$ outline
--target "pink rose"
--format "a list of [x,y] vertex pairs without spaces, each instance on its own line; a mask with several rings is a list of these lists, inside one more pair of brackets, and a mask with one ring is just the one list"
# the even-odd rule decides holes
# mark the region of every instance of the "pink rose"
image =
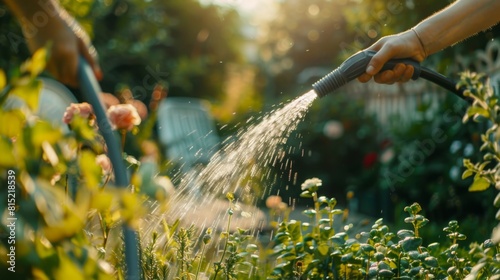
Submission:
[[141,119],[142,120],[146,119],[148,115],[148,111],[146,106],[143,102],[138,100],[133,99],[127,101],[126,104],[130,104],[135,107]]
[[133,105],[129,104],[120,104],[112,106],[108,109],[107,114],[109,120],[113,128],[116,129],[131,131],[135,125],[139,125],[141,123],[141,119],[136,109]]
[[112,94],[108,93],[102,93],[100,97],[107,109],[113,105],[117,105],[121,103],[120,102],[118,98]]
[[268,208],[273,209],[279,209],[282,202],[282,198],[280,196],[274,195],[272,195],[267,198],[265,203]]
[[75,115],[78,115],[86,119],[90,118],[93,114],[93,110],[92,106],[88,103],[84,102],[85,103],[71,103],[69,107],[67,107],[65,112],[63,116],[63,122],[67,124],[71,123],[72,120]]
[[104,154],[100,154],[96,156],[96,163],[102,168],[103,174],[105,174],[106,175],[111,173],[112,169],[112,165],[110,160],[108,156]]

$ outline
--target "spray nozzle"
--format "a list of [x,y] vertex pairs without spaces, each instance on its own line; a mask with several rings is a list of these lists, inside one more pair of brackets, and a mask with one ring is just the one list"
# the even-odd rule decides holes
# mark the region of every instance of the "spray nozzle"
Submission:
[[[376,52],[364,50],[357,53],[348,58],[337,68],[312,85],[315,91],[320,98],[336,90],[364,73],[369,62]],[[402,63],[414,66],[414,71],[412,79],[415,80],[421,77],[437,84],[451,91],[463,99],[463,89],[456,88],[456,83],[450,79],[434,71],[422,66],[416,61],[412,59],[406,58],[404,59],[393,59],[389,61],[383,66],[382,70],[393,69],[397,63]]]

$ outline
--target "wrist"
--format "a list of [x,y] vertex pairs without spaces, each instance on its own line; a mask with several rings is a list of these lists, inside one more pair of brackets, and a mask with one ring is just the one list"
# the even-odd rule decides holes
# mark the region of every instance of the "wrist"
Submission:
[[428,57],[428,52],[426,48],[426,45],[423,40],[419,33],[416,29],[416,27],[412,28],[411,29],[411,30],[414,34],[417,40],[421,50],[423,58],[422,60],[423,60]]

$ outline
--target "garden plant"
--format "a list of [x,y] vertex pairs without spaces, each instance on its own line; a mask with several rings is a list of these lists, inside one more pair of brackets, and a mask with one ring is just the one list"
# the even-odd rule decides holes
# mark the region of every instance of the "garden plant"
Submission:
[[[269,225],[270,238],[252,235],[249,229],[229,230],[236,201],[232,192],[225,195],[229,202],[227,228],[220,232],[213,229],[180,226],[179,221],[163,221],[161,230],[145,237],[143,230],[151,201],[168,206],[168,193],[155,179],[154,164],[148,159],[140,160],[124,154],[131,178],[131,185],[123,189],[114,187],[109,163],[105,156],[106,148],[99,135],[90,109],[84,104],[73,105],[67,110],[70,133],[63,133],[62,129],[35,115],[41,83],[37,76],[45,68],[46,54],[42,48],[20,67],[19,71],[7,81],[5,73],[0,71],[0,164],[2,219],[0,253],[0,279],[123,279],[126,271],[119,225],[126,224],[138,231],[142,279],[500,279],[500,228],[492,226],[491,239],[470,241],[460,229],[460,221],[451,220],[443,230],[447,242],[421,238],[427,225],[433,222],[425,217],[425,210],[416,202],[405,207],[404,227],[393,229],[380,218],[366,231],[358,231],[350,223],[336,229],[334,221],[344,210],[337,208],[337,199],[322,196],[322,181],[316,177],[302,183],[302,198],[311,199],[313,207],[304,212],[304,220],[291,220],[285,214]],[[465,95],[472,101],[465,114],[463,121],[485,122],[487,129],[481,135],[483,158],[479,161],[464,160],[463,178],[473,177],[470,191],[482,191],[491,187],[500,188],[500,123],[498,99],[482,75],[464,72],[458,85],[467,88]],[[108,109],[110,120],[125,142],[127,135],[149,125],[140,123],[133,108],[122,106]],[[11,97],[24,101],[23,107],[7,107]],[[113,110],[125,111],[125,120],[115,117]],[[500,193],[491,202],[492,207],[500,207]],[[287,205],[280,210],[287,214]],[[76,189],[71,187],[76,180]]]

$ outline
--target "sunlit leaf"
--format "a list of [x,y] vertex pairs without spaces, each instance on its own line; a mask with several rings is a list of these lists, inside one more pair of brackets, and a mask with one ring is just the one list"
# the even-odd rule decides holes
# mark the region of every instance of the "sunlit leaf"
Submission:
[[31,58],[27,66],[28,66],[26,70],[28,70],[33,78],[39,75],[45,69],[47,60],[47,49],[45,48],[41,48],[36,51],[35,52]]
[[84,140],[92,140],[96,137],[96,132],[89,123],[88,119],[84,118],[79,115],[74,115],[73,118],[70,123],[72,131],[74,131],[77,137],[77,139]]
[[105,210],[110,208],[112,204],[113,198],[113,194],[109,192],[98,192],[93,196],[91,204],[91,208],[99,210]]
[[0,137],[0,166],[7,167],[11,167],[16,166],[17,162],[15,157],[13,153],[13,146],[11,141],[10,140],[3,137]]
[[470,170],[465,170],[462,175],[462,180],[467,178],[473,175],[474,173],[474,171]]
[[30,110],[35,111],[37,110],[39,103],[39,94],[42,88],[42,81],[34,79],[22,78],[23,81],[15,85],[15,86],[10,92],[10,94],[19,97],[27,105]]
[[33,279],[48,280],[50,279],[44,272],[43,270],[37,267],[33,267],[31,273],[32,271],[33,277]]
[[65,214],[63,219],[58,220],[56,224],[48,225],[50,226],[45,227],[43,231],[47,239],[52,242],[56,242],[61,240],[65,238],[68,238],[74,235],[82,229],[84,225],[82,218],[77,215],[72,211],[70,209],[66,209]]
[[0,134],[9,137],[18,137],[22,130],[25,122],[25,118],[23,113],[19,110],[12,110],[8,111],[0,110]]
[[97,188],[101,181],[102,171],[100,166],[96,162],[96,157],[94,153],[87,150],[85,150],[80,153],[79,162],[80,171],[83,177],[87,187],[92,190]]
[[324,256],[326,256],[328,254],[329,250],[330,247],[325,243],[322,243],[318,245],[317,249],[320,254]]
[[124,192],[122,196],[121,205],[122,203],[121,214],[122,218],[130,225],[134,227],[134,226],[138,226],[134,223],[138,222],[135,220],[144,212],[142,207],[141,206],[142,204],[140,200],[138,195],[132,193],[126,192]]
[[291,261],[295,259],[296,257],[296,255],[291,252],[286,252],[283,254],[278,256],[277,259],[282,259],[287,261]]
[[58,249],[59,263],[59,264],[56,268],[53,273],[54,277],[54,279],[64,279],[81,280],[85,280],[85,278],[82,272],[76,264],[66,254],[60,246]]
[[32,128],[32,142],[35,147],[41,147],[44,142],[51,144],[55,144],[57,142],[62,139],[63,134],[61,129],[53,126],[49,123],[45,121],[37,121],[35,125]]
[[468,111],[467,109],[467,114],[469,117],[474,116],[478,116],[476,115],[482,116],[486,118],[487,118],[490,116],[489,111],[483,108],[479,107],[469,107]]
[[482,177],[476,177],[473,182],[469,188],[469,191],[473,192],[474,191],[483,191],[489,188],[490,184],[489,181]]
[[7,83],[7,79],[5,73],[1,68],[0,71],[0,91],[5,87]]

